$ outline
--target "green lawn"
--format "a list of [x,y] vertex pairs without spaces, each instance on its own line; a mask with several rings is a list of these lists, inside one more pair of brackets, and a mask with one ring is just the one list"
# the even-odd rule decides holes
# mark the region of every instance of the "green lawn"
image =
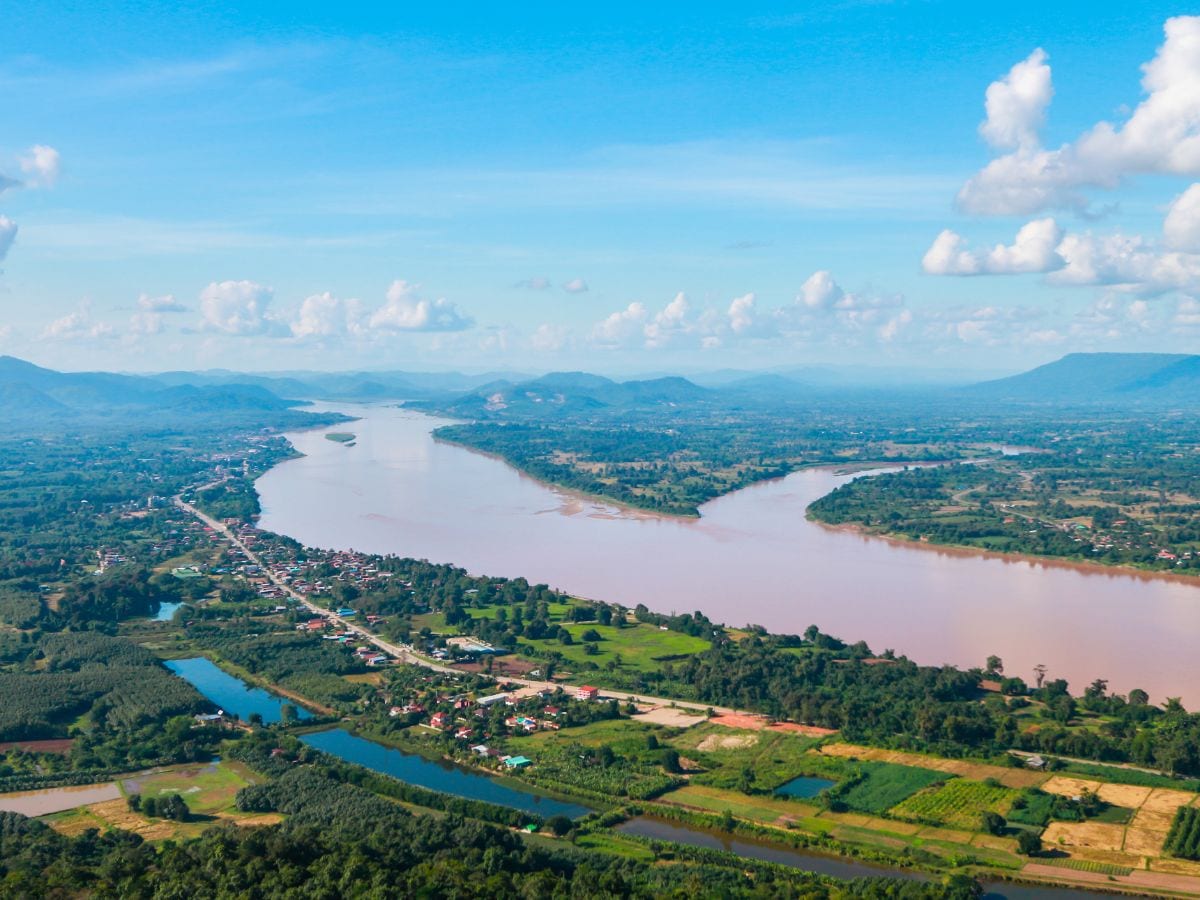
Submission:
[[[602,667],[619,657],[621,665],[643,671],[657,670],[670,658],[692,655],[708,650],[711,645],[707,640],[673,631],[661,630],[657,626],[646,624],[629,625],[621,628],[590,623],[564,625],[575,642],[567,646],[556,639],[526,640],[522,642],[541,649],[558,651],[570,662],[577,665],[586,661]],[[581,636],[591,630],[597,632],[602,639],[597,643],[598,652],[594,655],[588,655]]]

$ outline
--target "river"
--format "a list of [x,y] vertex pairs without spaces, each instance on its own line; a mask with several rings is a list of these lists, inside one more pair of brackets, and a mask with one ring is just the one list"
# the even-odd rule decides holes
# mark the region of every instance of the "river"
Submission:
[[[305,734],[301,739],[316,749],[412,785],[461,797],[501,805],[543,817],[562,815],[576,818],[589,812],[587,807],[543,796],[447,761],[434,761],[362,738],[339,728]],[[211,702],[244,720],[257,712],[265,723],[280,722],[282,706],[290,702],[272,692],[249,685],[241,679],[224,671],[207,659],[200,657],[166,661],[165,666],[190,683]],[[299,718],[311,718],[310,714],[300,707]],[[3,805],[5,798],[0,795],[0,809],[8,808]]]
[[259,525],[312,546],[396,554],[456,564],[474,573],[529,578],[582,596],[670,613],[700,610],[714,620],[737,626],[754,622],[777,632],[801,632],[810,624],[850,641],[866,640],[877,652],[889,647],[927,664],[981,665],[990,653],[1003,657],[1007,673],[1033,680],[1032,667],[1044,662],[1051,678],[1067,678],[1078,692],[1094,678],[1108,678],[1112,690],[1146,689],[1157,703],[1172,695],[1200,704],[1200,657],[1193,648],[1200,630],[1200,590],[1182,581],[1093,568],[906,545],[815,525],[804,517],[808,504],[851,478],[825,469],[807,470],[731,493],[702,506],[700,519],[686,520],[628,511],[549,488],[493,458],[434,441],[429,433],[444,420],[390,406],[316,405],[362,417],[341,428],[358,436],[353,447],[325,439],[325,429],[287,435],[304,456],[283,462],[257,480],[263,511]]

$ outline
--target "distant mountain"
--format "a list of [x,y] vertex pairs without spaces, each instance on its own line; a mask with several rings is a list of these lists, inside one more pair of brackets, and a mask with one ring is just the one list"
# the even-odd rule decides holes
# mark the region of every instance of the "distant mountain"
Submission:
[[1123,402],[1186,402],[1190,405],[1200,404],[1200,356],[1177,354],[1131,353],[1076,353],[1018,375],[977,384],[965,389],[972,396],[1008,400],[1056,403]]
[[245,384],[196,385],[184,383],[166,384],[149,377],[90,372],[66,373],[44,368],[16,358],[0,356],[0,412],[6,420],[22,415],[67,418],[146,412],[168,412],[175,414],[282,411],[298,405],[296,401],[284,399],[261,385]]
[[492,382],[458,397],[442,397],[412,404],[419,408],[432,409],[463,418],[485,418],[498,416],[553,415],[575,414],[608,409],[649,408],[702,401],[714,393],[681,377],[667,377],[638,381],[617,382],[604,377],[580,372],[558,372],[515,384],[504,380]]
[[[200,372],[166,372],[149,377],[163,385],[172,386],[188,385],[203,386],[251,385],[264,388],[281,397],[325,400],[363,401],[428,399],[445,395],[455,395],[478,389],[482,386],[497,379],[497,374],[467,375],[459,373],[429,373],[394,371],[348,372],[331,373],[325,372],[242,373],[219,369]],[[516,380],[526,380],[528,376],[520,375]]]

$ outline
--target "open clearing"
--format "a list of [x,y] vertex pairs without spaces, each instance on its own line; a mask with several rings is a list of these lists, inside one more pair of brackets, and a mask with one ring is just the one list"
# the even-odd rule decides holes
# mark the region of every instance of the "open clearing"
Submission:
[[695,711],[668,706],[654,706],[646,709],[633,717],[634,721],[677,728],[689,728],[704,723],[707,719]]
[[753,734],[734,734],[730,735],[710,734],[694,748],[702,752],[711,752],[721,750],[735,750],[749,747],[758,743],[758,736]]
[[[238,789],[261,780],[238,762],[220,762],[171,767],[129,777],[112,784],[109,796],[99,797],[84,806],[48,817],[48,824],[65,834],[78,834],[89,828],[104,830],[119,828],[135,832],[148,840],[160,840],[194,836],[222,820],[244,825],[270,824],[281,820],[278,815],[244,813],[236,809],[235,799]],[[179,793],[188,806],[191,817],[186,823],[147,817],[129,810],[126,796],[134,792],[150,798]]]
[[1043,832],[1043,843],[1049,848],[1087,848],[1105,851],[1121,851],[1125,840],[1125,827],[1120,825],[1092,822],[1070,822],[1052,821]]

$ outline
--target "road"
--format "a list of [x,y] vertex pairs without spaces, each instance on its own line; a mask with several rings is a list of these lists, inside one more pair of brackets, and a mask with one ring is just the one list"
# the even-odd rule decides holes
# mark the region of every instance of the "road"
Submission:
[[[223,537],[244,554],[249,561],[260,568],[272,583],[281,589],[293,600],[316,615],[329,619],[401,663],[415,665],[446,674],[462,675],[461,671],[429,659],[416,653],[411,646],[391,643],[330,610],[315,603],[307,597],[293,589],[281,579],[226,526],[178,496],[173,499],[177,507],[193,516]],[[712,709],[717,715],[745,715],[760,716],[761,714],[692,702],[604,689],[603,697],[658,706],[670,706],[702,712]],[[502,681],[540,690],[573,689],[567,684],[507,676],[503,676]]]

